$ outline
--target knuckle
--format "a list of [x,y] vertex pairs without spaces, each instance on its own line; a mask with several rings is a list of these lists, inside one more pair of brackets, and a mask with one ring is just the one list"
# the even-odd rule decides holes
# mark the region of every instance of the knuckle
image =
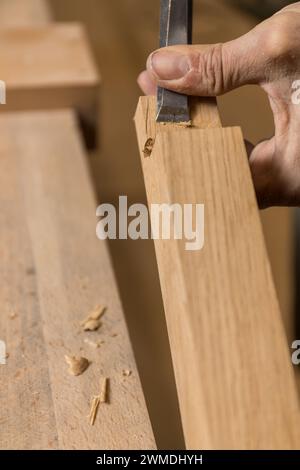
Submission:
[[268,30],[262,39],[263,39],[263,46],[266,54],[269,59],[273,61],[286,60],[286,56],[290,53],[293,46],[293,42],[291,39],[290,30],[291,32],[290,17],[286,15],[278,15],[278,17],[273,20],[273,25]]

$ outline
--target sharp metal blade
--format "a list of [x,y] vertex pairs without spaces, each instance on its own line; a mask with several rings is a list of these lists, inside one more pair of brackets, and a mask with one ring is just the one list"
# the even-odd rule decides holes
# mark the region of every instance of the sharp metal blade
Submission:
[[[192,42],[192,14],[193,0],[161,0],[160,39],[160,47],[182,44],[188,44]],[[164,89],[158,87],[157,100],[158,105],[157,114],[157,122],[186,122],[190,121],[189,109],[187,96]]]

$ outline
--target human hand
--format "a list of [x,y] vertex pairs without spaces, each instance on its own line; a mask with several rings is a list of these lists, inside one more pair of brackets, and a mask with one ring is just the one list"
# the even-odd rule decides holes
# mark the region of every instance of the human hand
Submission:
[[217,96],[247,84],[256,84],[261,86],[268,96],[274,117],[275,127],[275,136],[260,143],[250,151],[249,161],[259,204],[262,208],[276,205],[299,206],[300,202],[300,1],[283,9],[245,35],[228,43],[211,45],[175,46],[164,48],[154,52],[149,57],[146,70],[138,77],[138,83],[145,94],[155,94],[158,86],[189,95],[200,96]]

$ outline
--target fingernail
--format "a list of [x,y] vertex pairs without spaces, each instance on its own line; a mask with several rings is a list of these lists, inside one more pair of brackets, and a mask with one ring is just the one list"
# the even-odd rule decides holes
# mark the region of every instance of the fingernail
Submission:
[[149,58],[148,65],[156,77],[160,80],[174,80],[182,78],[186,75],[190,68],[189,62],[187,57],[181,54],[176,52],[166,51],[157,51],[152,54]]

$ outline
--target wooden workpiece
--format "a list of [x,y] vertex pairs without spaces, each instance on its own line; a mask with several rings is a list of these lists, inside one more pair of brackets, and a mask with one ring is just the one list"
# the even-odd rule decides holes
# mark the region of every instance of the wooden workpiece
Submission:
[[[0,226],[0,250],[2,277],[0,288],[0,325],[1,339],[5,341],[9,355],[6,365],[0,367],[0,449],[153,449],[155,444],[113,274],[106,243],[96,239],[96,206],[84,153],[72,111],[39,112],[6,114],[0,116]],[[94,426],[89,423],[90,404],[93,396],[98,395],[100,380],[105,377],[110,378],[110,403],[100,406]],[[101,328],[94,332],[85,332],[79,324],[98,303],[107,306]],[[80,377],[70,376],[64,356],[84,356],[92,363]],[[85,342],[86,337],[93,342],[101,341],[101,348],[95,349]],[[132,372],[129,377],[124,377],[124,369]]]
[[[216,106],[212,102],[210,112],[215,124],[210,128],[209,122],[198,117],[190,128],[155,123],[155,98],[142,97],[136,115],[136,125],[149,205],[155,203],[205,204],[205,244],[203,250],[196,252],[185,251],[185,240],[155,240],[157,259],[186,442],[188,449],[268,449],[297,448],[300,443],[297,427],[299,412],[295,382],[281,316],[272,278],[242,134],[239,128],[223,128],[216,126],[218,113]],[[154,139],[151,155],[143,153],[148,138]]]

